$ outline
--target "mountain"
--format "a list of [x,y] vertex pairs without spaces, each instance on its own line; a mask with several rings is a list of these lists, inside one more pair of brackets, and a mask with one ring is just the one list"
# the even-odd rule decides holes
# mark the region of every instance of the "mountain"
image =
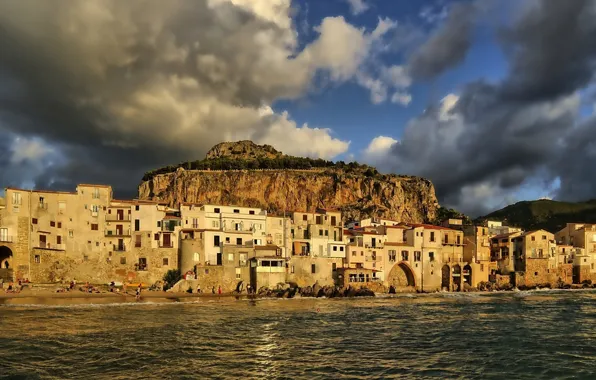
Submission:
[[381,174],[375,168],[353,162],[347,164],[341,161],[336,163],[330,161],[285,155],[266,145],[257,145],[250,141],[220,143],[213,147],[203,160],[187,162],[147,172],[138,188],[140,199],[165,201],[172,206],[177,206],[181,203],[215,204],[259,207],[274,213],[286,211],[306,211],[313,212],[318,208],[328,208],[341,209],[345,221],[356,220],[368,217],[382,217],[400,221],[418,223],[435,221],[439,207],[433,184],[428,180],[417,177]]
[[544,229],[554,233],[558,231],[564,227],[566,223],[576,222],[581,223],[596,223],[596,200],[575,203],[569,202],[562,202],[550,200],[536,200],[534,201],[524,201],[513,204],[484,216],[477,219],[477,221],[486,220],[497,220],[506,222],[510,226],[520,227],[526,230]]

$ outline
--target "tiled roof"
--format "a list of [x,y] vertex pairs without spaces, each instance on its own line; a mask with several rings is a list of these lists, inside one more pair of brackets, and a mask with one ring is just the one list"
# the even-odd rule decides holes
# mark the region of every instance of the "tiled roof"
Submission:
[[406,225],[416,228],[420,228],[419,227],[427,229],[441,230],[454,231],[458,231],[453,229],[445,227],[432,225],[428,224],[414,224],[410,223]]

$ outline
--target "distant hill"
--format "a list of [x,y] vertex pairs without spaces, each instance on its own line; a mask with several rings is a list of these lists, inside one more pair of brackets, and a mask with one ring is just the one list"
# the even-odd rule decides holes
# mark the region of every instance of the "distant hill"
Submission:
[[596,223],[596,199],[591,201],[577,203],[548,200],[524,201],[513,204],[482,217],[476,219],[476,221],[489,220],[494,220],[506,222],[510,226],[520,227],[526,230],[544,229],[554,233],[558,231],[564,227],[566,223],[576,222],[581,223]]

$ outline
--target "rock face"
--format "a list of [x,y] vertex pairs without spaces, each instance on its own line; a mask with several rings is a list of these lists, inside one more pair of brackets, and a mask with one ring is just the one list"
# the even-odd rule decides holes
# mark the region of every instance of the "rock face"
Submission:
[[[417,223],[434,220],[438,206],[433,184],[424,178],[392,175],[366,175],[362,173],[350,173],[338,168],[320,168],[308,170],[279,169],[273,170],[186,170],[179,168],[174,172],[159,174],[141,183],[139,189],[139,199],[163,201],[176,208],[181,202],[204,204],[233,205],[262,208],[270,212],[297,211],[313,212],[318,208],[336,208],[341,210],[344,221],[358,220],[369,217],[381,217],[406,222]],[[235,156],[229,152],[245,151],[254,157],[264,153],[254,147],[260,147],[249,142],[241,142],[236,145],[229,143],[222,143],[211,149],[209,154],[213,158],[224,156]],[[274,149],[265,147],[270,154],[279,155]]]
[[242,140],[244,141],[232,142],[223,142],[216,145],[209,150],[206,156],[206,159],[211,159],[227,157],[242,159],[269,158],[274,158],[282,156],[282,153],[278,151],[269,145],[258,145],[249,140]]

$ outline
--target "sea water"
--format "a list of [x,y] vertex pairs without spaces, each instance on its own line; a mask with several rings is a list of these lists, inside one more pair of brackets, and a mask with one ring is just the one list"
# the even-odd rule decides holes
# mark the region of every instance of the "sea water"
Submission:
[[265,299],[259,300],[205,299],[176,302],[153,299],[149,302],[80,304],[84,302],[114,302],[96,300],[51,300],[47,305],[36,305],[40,300],[24,299],[0,300],[0,378],[97,379],[196,379],[221,378],[244,379],[352,379],[385,378],[421,379],[596,379],[596,291],[541,291],[533,292],[409,295],[361,299]]

